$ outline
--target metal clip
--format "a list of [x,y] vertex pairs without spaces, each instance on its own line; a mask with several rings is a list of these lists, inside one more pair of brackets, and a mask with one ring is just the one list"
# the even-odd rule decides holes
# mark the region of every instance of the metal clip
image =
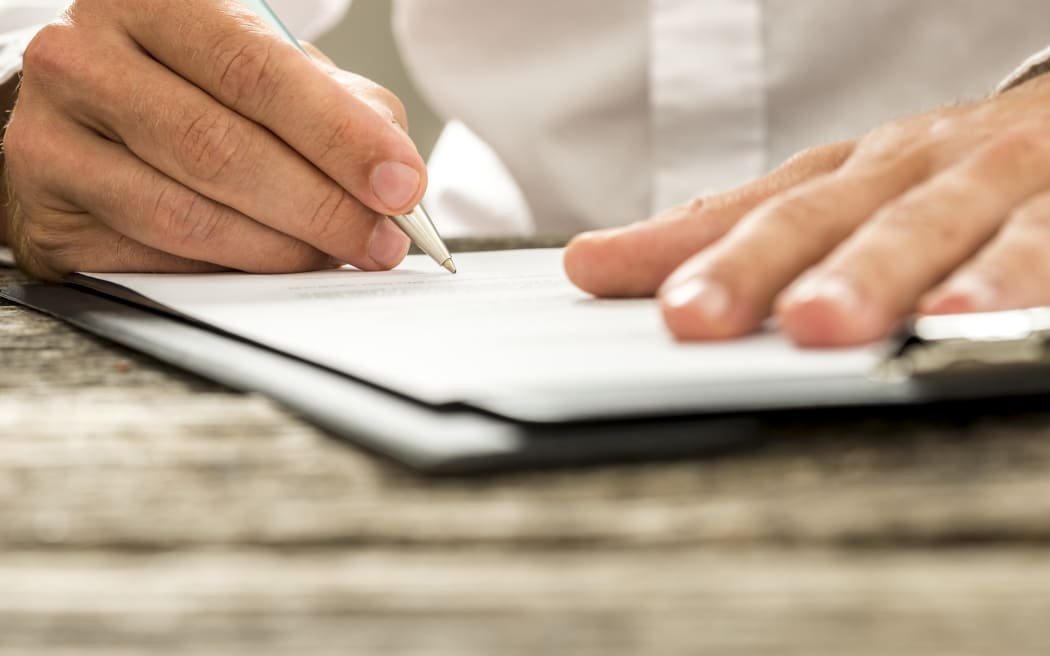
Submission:
[[910,321],[903,330],[899,341],[900,346],[884,364],[882,374],[894,378],[931,375],[968,369],[1011,368],[1050,364],[1050,307],[1015,311],[918,317]]

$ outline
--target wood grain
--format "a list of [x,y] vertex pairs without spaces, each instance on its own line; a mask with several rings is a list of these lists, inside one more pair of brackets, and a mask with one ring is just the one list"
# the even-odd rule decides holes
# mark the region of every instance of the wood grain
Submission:
[[[937,408],[921,412],[792,414],[771,422],[763,444],[711,458],[447,480],[425,479],[334,439],[263,398],[235,393],[82,334],[38,314],[0,303],[0,654],[527,654],[540,653],[749,654],[933,654],[1048,653],[1050,639],[1050,413],[1036,403]],[[0,285],[17,277],[0,271]]]
[[[335,550],[288,554],[238,551],[154,555],[97,553],[9,554],[0,559],[0,578],[11,593],[0,601],[1,654],[41,653],[266,654],[547,654],[859,654],[913,653],[956,655],[1000,653],[1007,638],[1010,653],[1047,653],[1050,643],[1044,624],[1050,613],[1050,557],[1039,551],[921,553],[752,552],[699,554],[690,551],[602,552],[393,551],[385,549],[346,553]],[[40,635],[48,635],[47,646],[38,648]]]

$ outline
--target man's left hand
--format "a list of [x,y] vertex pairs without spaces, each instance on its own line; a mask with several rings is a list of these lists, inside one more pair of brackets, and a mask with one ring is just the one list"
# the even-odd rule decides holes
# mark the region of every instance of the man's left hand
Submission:
[[754,331],[772,314],[789,337],[806,347],[863,344],[884,337],[909,313],[980,312],[1050,304],[1050,77],[1043,76],[991,99],[902,119],[880,127],[859,140],[805,151],[766,177],[734,191],[695,201],[629,227],[583,234],[571,243],[564,258],[569,277],[584,290],[605,297],[658,295],[669,329],[681,340],[727,339]]

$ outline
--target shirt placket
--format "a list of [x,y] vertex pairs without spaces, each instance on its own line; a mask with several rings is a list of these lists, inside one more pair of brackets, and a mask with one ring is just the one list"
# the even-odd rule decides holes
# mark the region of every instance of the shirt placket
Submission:
[[761,174],[766,166],[765,107],[761,0],[650,0],[650,98],[653,175],[652,209],[653,213],[700,195],[730,188]]

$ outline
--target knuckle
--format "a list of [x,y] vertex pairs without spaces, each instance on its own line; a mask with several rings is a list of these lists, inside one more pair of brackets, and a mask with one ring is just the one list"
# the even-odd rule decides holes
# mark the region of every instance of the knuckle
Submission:
[[329,189],[319,195],[320,200],[314,203],[312,210],[304,215],[308,217],[305,226],[308,233],[319,242],[328,243],[337,242],[345,237],[348,226],[353,217],[353,207],[354,201],[346,191],[336,185],[330,185]]
[[407,130],[408,126],[407,112],[400,98],[390,90],[370,79],[341,69],[329,71],[336,81],[352,95],[379,115],[393,123],[400,125],[403,129]]
[[359,125],[354,117],[341,116],[333,120],[333,129],[326,132],[325,142],[323,146],[323,154],[319,161],[323,161],[334,155],[341,155],[346,154],[352,156],[352,161],[359,162],[370,161],[374,156],[373,148],[369,146],[371,140],[362,140],[358,138]]
[[991,139],[985,146],[982,154],[983,158],[995,164],[1005,164],[1031,153],[1034,145],[1026,131],[1013,130]]
[[[900,243],[912,243],[926,248],[940,250],[944,245],[959,244],[966,242],[969,231],[965,219],[954,216],[947,216],[936,208],[939,203],[934,203],[924,196],[910,194],[882,209],[873,217],[872,225],[881,231],[886,231],[892,235],[899,235]],[[939,198],[942,202],[951,196],[962,196],[966,194],[968,199],[972,199],[964,184],[954,182],[942,184],[939,189]]]
[[278,84],[272,64],[274,53],[273,46],[268,40],[255,37],[229,39],[216,51],[220,53],[216,60],[219,67],[218,90],[224,102],[240,107],[253,108],[261,106],[266,100],[272,96]]
[[[893,165],[905,160],[927,155],[935,145],[935,140],[930,138],[928,124],[920,126],[913,119],[892,122],[878,128],[861,139],[855,152],[848,163],[870,166]],[[942,121],[955,120],[943,116]]]
[[120,268],[127,268],[135,262],[135,255],[141,246],[125,234],[117,234],[113,237],[113,241],[107,246],[109,260],[116,266]]
[[73,78],[83,65],[82,58],[77,55],[78,48],[77,39],[72,26],[62,22],[54,22],[47,25],[39,31],[26,47],[23,57],[23,75],[25,81],[30,82],[36,78],[48,80],[63,80]]
[[407,111],[403,103],[399,97],[391,91],[377,84],[375,85],[373,93],[379,103],[386,107],[390,112],[394,121],[407,131],[408,128],[408,118]]
[[829,174],[841,168],[856,148],[856,141],[827,144],[809,148],[798,152],[778,166],[766,176],[741,189],[751,193],[757,193],[763,196],[768,196],[813,180],[816,176]]
[[981,156],[982,163],[1009,177],[1016,178],[1030,177],[1031,172],[1043,169],[1050,161],[1050,140],[1046,129],[1027,127],[1014,129],[990,139],[983,149]]
[[879,126],[861,138],[861,146],[863,150],[869,150],[882,151],[891,150],[910,138],[910,128],[904,121],[893,121]]
[[834,200],[828,195],[815,191],[794,192],[786,198],[775,202],[757,215],[775,231],[786,244],[796,245],[801,248],[806,246],[819,247],[828,243],[839,230],[835,229],[836,223],[832,220],[837,214]]
[[216,236],[222,219],[221,208],[195,193],[187,191],[173,185],[169,185],[162,188],[157,194],[154,206],[148,218],[151,228],[158,233],[161,243],[181,253],[213,240]]
[[848,161],[846,165],[861,166],[870,169],[882,169],[894,166],[909,156],[914,155],[917,147],[913,141],[903,139],[881,138],[865,140],[852,158]]
[[696,196],[674,208],[674,211],[681,216],[692,217],[701,217],[703,213],[709,209],[712,203],[717,197]]
[[821,148],[808,148],[801,151],[797,152],[778,166],[778,170],[792,170],[800,168],[806,169],[810,167],[812,163],[820,161],[824,158]]
[[949,139],[957,135],[962,131],[967,129],[965,122],[961,117],[955,114],[946,114],[932,118],[926,130],[929,137],[935,140],[940,140]]
[[241,157],[245,148],[245,139],[241,136],[236,118],[228,111],[209,109],[199,114],[180,128],[177,137],[177,153],[183,167],[192,177],[209,182],[216,182],[228,177],[231,169]]
[[796,153],[781,165],[777,170],[799,170],[807,172],[832,169],[842,164],[855,146],[855,142],[836,142],[807,148]]

